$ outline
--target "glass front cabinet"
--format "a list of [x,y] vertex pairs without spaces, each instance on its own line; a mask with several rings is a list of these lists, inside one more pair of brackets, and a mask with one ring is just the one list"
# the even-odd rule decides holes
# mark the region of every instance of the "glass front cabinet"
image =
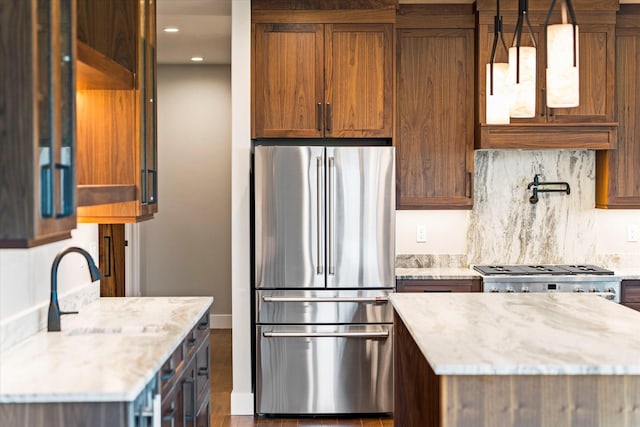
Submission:
[[22,1],[4,1],[0,11],[0,52],[2,56],[0,63],[0,106],[0,247],[29,247],[69,238],[71,230],[76,227],[75,142],[75,0],[50,0]]

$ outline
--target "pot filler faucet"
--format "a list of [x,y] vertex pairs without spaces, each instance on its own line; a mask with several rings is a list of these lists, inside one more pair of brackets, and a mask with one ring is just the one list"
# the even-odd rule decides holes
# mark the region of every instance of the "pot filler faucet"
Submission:
[[51,293],[48,314],[48,331],[61,331],[60,316],[67,314],[77,314],[77,311],[64,312],[59,310],[57,291],[57,273],[58,267],[63,257],[68,254],[74,252],[83,255],[87,261],[92,282],[103,278],[102,274],[96,265],[90,254],[84,249],[77,247],[70,247],[57,254],[53,262],[51,272]]

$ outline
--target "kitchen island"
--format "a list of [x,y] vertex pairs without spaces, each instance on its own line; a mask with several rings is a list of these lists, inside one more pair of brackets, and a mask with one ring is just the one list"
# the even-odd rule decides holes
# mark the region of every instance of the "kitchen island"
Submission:
[[619,427],[640,425],[640,313],[593,295],[585,294],[485,294],[395,294],[390,297],[395,310],[394,426],[399,427],[525,426],[548,427],[577,426]]
[[209,400],[209,311],[213,301],[211,297],[156,297],[152,298],[102,298],[83,307],[79,313],[62,317],[62,332],[43,331],[0,353],[0,425],[4,427],[45,425],[49,427],[83,425],[112,427],[125,426],[159,425],[160,418],[175,418],[170,425],[181,425],[182,420],[208,418]]

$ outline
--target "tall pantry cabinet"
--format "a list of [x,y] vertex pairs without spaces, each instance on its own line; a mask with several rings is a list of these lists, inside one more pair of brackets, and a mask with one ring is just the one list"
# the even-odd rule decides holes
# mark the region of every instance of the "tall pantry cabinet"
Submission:
[[474,130],[474,29],[475,23],[472,5],[400,5],[397,24],[397,66],[396,137],[393,143],[396,147],[397,175],[396,201],[398,209],[471,209],[473,201]]

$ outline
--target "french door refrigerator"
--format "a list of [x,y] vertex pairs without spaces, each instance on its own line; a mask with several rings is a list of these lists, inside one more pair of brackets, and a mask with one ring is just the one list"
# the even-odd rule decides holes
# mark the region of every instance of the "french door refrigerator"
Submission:
[[393,311],[387,297],[395,288],[395,155],[393,146],[278,146],[256,145],[254,151],[254,231],[255,341],[255,401],[257,414],[280,414],[303,415],[389,413],[393,411],[392,336]]

